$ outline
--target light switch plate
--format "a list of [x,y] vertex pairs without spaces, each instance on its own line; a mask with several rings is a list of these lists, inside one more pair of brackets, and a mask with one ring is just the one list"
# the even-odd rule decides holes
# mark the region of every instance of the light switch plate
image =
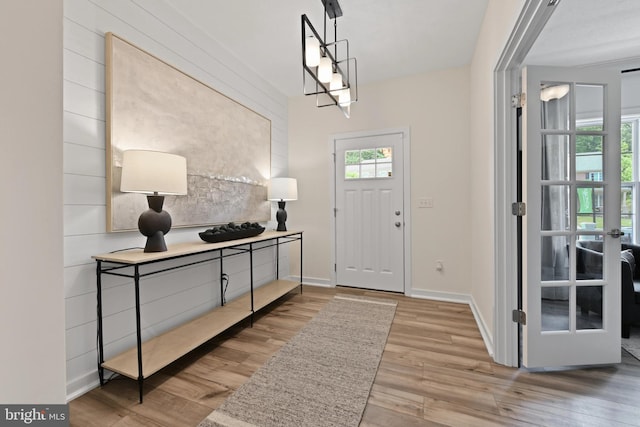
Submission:
[[433,203],[434,205],[433,198],[420,198],[418,201],[418,207],[421,208],[433,208]]

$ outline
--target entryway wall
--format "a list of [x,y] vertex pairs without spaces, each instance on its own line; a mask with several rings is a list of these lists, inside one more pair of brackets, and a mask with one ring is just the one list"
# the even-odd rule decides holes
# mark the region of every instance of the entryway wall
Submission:
[[[359,102],[352,105],[351,118],[346,120],[337,107],[316,108],[314,97],[291,97],[289,104],[289,174],[298,179],[299,201],[287,203],[288,227],[305,230],[304,275],[306,281],[329,285],[332,272],[330,219],[332,214],[331,188],[333,168],[328,146],[331,135],[394,128],[409,128],[411,136],[411,203],[412,295],[469,302],[471,290],[471,275],[468,265],[472,249],[470,243],[470,176],[471,158],[469,154],[471,139],[469,133],[469,66],[418,75],[359,87]],[[433,208],[420,208],[418,201],[422,198],[432,198]],[[436,261],[441,261],[444,267],[442,271],[436,270]]]

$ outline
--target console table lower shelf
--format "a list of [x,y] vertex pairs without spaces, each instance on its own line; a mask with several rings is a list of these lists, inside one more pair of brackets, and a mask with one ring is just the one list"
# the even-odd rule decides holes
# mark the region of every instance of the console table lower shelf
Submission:
[[[136,380],[145,379],[226,330],[232,326],[252,315],[251,306],[251,293],[247,293],[221,306],[215,308],[211,311],[149,340],[145,341],[142,345],[142,379],[138,374],[138,353],[135,347],[103,362],[101,366],[106,369]],[[284,280],[275,280],[253,290],[253,302],[254,312],[261,309],[299,286],[299,282]]]

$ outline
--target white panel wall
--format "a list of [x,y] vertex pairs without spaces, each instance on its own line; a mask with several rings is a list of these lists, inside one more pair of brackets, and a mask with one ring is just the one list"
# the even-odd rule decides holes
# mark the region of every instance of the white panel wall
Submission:
[[[161,0],[65,0],[64,9],[64,267],[66,314],[67,395],[72,398],[97,385],[95,264],[90,257],[95,254],[144,245],[144,237],[137,233],[106,233],[105,114],[104,33],[113,32],[271,120],[272,128],[272,176],[286,175],[288,163],[287,134],[288,107],[286,98],[244,66],[228,51],[193,26]],[[143,335],[148,338],[219,304],[219,264],[212,262],[168,272],[142,280],[141,288]],[[132,284],[126,279],[106,276],[103,286],[105,350],[109,356],[136,343]],[[249,258],[245,255],[224,259],[224,269],[231,279],[227,294],[227,300],[247,291],[249,286]],[[271,279],[275,269],[275,251],[267,249],[254,255],[254,279],[258,285]],[[166,236],[167,243],[198,239],[198,229],[175,229]],[[283,259],[281,274],[287,276],[288,261]],[[287,258],[286,249],[280,256]]]

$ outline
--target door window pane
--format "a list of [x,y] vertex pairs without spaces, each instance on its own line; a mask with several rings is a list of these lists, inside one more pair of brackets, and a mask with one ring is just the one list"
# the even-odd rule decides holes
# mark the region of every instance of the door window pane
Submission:
[[345,152],[345,164],[348,165],[355,165],[360,164],[360,150],[348,150],[346,151]]
[[541,100],[541,121],[541,129],[568,130],[569,128],[570,98],[570,85],[562,83],[542,83],[540,96]]
[[603,231],[604,201],[604,188],[597,186],[580,186],[576,188],[576,222],[578,230]]
[[375,163],[373,164],[362,164],[361,167],[361,171],[360,178],[373,178],[376,176],[375,173]]
[[345,168],[345,179],[356,179],[360,178],[360,166],[358,165],[346,165]]
[[542,331],[569,331],[569,304],[570,288],[567,286],[554,286],[552,287],[543,287],[541,290],[541,319],[542,323],[541,328]]
[[602,181],[604,176],[603,163],[603,137],[599,135],[578,134],[576,137],[576,154],[575,158],[576,168],[576,179],[579,181]]
[[569,280],[569,236],[545,236],[541,238],[541,281],[552,281]]
[[569,218],[569,185],[543,185],[541,191],[541,226],[543,231],[563,231],[570,229]]
[[393,164],[392,147],[380,147],[378,148],[370,148],[359,150],[349,150],[345,151],[345,179],[366,179],[387,178],[392,176]]
[[[584,85],[578,84],[575,86],[576,96],[576,116],[578,120],[587,119],[602,118],[604,113],[604,89],[602,85]],[[602,122],[600,122],[595,130],[602,131],[603,129]]]
[[602,301],[603,290],[603,286],[578,286],[576,289],[576,329],[580,330],[593,329],[602,329],[603,325],[602,321],[603,299]]
[[603,276],[603,245],[602,236],[590,235],[577,235],[575,259],[576,277],[577,280],[600,280]]
[[569,135],[543,135],[542,150],[542,180],[569,181],[569,162],[570,158],[569,145]]

